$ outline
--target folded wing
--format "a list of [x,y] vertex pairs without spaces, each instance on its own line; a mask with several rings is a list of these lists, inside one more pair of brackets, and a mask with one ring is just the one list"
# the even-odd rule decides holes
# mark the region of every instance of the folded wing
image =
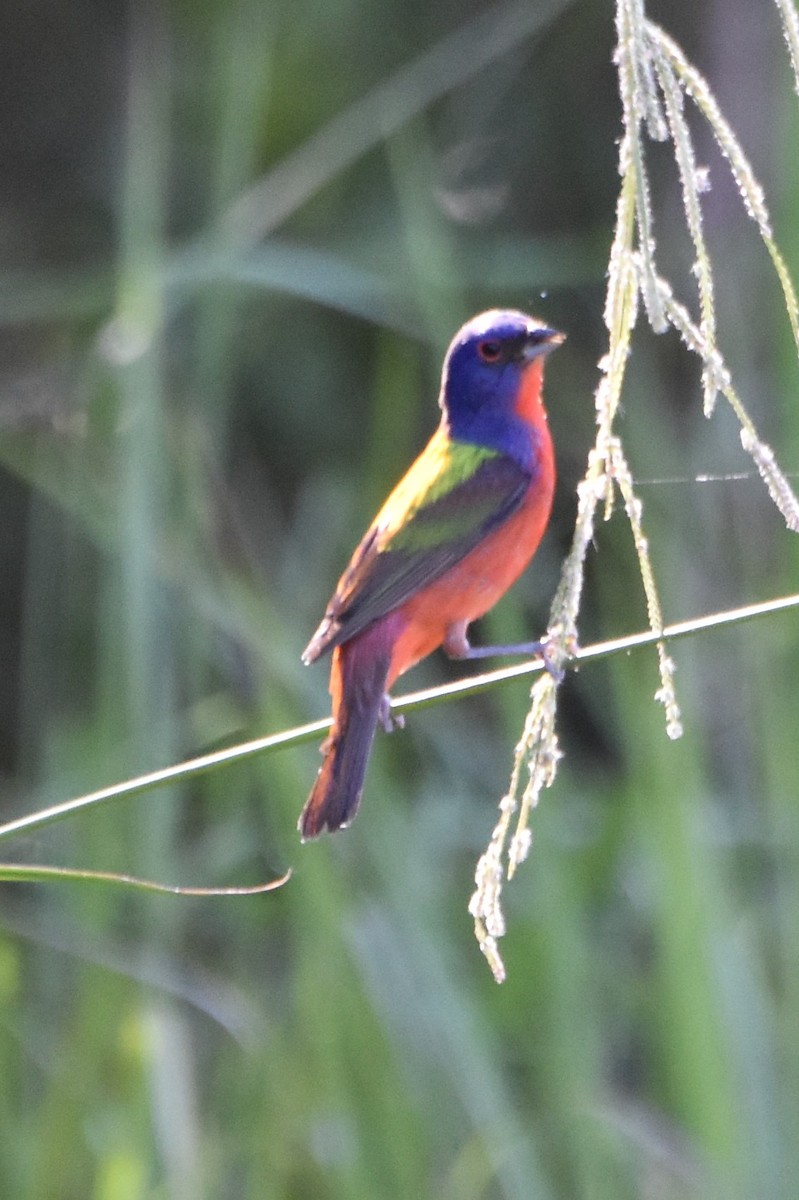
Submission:
[[408,492],[412,474],[395,490],[358,547],[333,596],[320,627],[302,657],[308,664],[397,608],[460,561],[490,533],[515,513],[523,502],[531,482],[531,474],[511,458],[495,452],[475,452],[476,447],[452,442],[435,475],[428,477],[426,488]]

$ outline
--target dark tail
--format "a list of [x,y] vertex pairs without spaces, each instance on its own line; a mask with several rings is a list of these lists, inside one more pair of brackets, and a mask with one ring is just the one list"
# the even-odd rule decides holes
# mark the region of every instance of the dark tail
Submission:
[[383,647],[377,654],[367,638],[356,638],[335,649],[331,673],[331,692],[333,699],[333,728],[322,748],[324,760],[298,823],[303,840],[315,838],[326,829],[333,832],[350,824],[359,807],[368,760],[375,734],[386,685],[391,656]]

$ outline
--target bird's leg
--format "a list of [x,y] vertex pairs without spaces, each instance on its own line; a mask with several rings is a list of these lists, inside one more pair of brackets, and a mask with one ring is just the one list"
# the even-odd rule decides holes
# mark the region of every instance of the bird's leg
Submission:
[[443,648],[449,657],[461,660],[482,658],[507,655],[543,655],[547,644],[541,641],[537,641],[504,645],[481,646],[475,647],[471,645],[466,634],[466,626],[460,624],[449,629]]
[[381,726],[385,732],[390,733],[397,729],[402,729],[405,725],[405,717],[401,714],[392,715],[390,696],[386,692],[381,699],[378,717]]
[[450,627],[442,647],[448,656],[456,660],[477,659],[499,656],[536,655],[540,657],[545,668],[555,681],[559,683],[563,680],[563,670],[557,666],[551,657],[549,643],[545,641],[537,641],[514,644],[472,647],[468,639],[467,632],[468,622],[458,622]]

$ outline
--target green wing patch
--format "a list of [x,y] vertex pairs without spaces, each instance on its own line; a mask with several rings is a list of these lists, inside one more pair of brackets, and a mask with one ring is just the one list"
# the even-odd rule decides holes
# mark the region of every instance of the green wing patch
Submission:
[[357,634],[374,621],[396,609],[419,590],[439,578],[517,510],[531,485],[531,475],[509,457],[462,443],[435,444],[435,437],[386,502],[357,550],[341,580],[320,627],[304,656],[308,662]]

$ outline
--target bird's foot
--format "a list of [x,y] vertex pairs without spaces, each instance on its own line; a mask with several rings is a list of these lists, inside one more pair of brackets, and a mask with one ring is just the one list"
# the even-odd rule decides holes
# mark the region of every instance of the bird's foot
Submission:
[[555,682],[559,684],[563,681],[565,673],[565,663],[569,660],[575,658],[579,651],[578,641],[574,635],[569,635],[563,640],[545,640],[539,644],[539,653],[545,668]]
[[554,649],[550,642],[545,641],[539,643],[538,653],[545,669],[556,684],[562,684],[565,674],[564,667],[557,662],[554,656]]
[[381,726],[385,732],[390,733],[397,729],[403,729],[405,725],[405,717],[401,714],[392,714],[390,697],[386,692],[381,699],[378,717]]

